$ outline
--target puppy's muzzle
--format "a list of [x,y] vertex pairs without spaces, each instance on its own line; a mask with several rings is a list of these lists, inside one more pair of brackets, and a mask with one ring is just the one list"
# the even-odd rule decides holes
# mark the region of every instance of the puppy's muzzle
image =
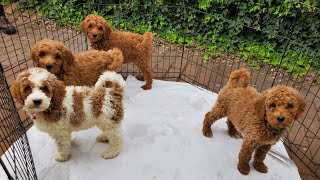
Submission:
[[97,36],[97,34],[93,34],[93,37],[96,38]]
[[37,107],[39,107],[41,105],[42,101],[41,99],[35,99],[37,100],[33,100],[34,105]]

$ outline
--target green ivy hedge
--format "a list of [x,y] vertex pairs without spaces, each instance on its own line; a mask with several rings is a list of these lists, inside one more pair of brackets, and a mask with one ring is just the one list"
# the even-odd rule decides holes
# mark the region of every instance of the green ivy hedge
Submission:
[[297,76],[303,76],[311,67],[320,73],[320,10],[317,8],[320,4],[318,0],[301,0],[300,2],[291,0],[173,0],[136,0],[108,1],[108,3],[121,3],[126,5],[120,6],[114,5],[110,6],[104,5],[106,1],[60,0],[49,0],[45,2],[39,2],[35,0],[20,0],[21,7],[27,8],[36,7],[40,15],[45,18],[55,19],[58,24],[70,26],[78,26],[87,14],[93,13],[102,15],[108,19],[111,24],[115,27],[140,33],[147,31],[154,31],[161,37],[173,43],[177,43],[184,44],[188,46],[195,45],[201,50],[205,51],[204,60],[209,60],[218,53],[229,52],[235,52],[254,67],[258,68],[265,64],[283,67],[289,72]]

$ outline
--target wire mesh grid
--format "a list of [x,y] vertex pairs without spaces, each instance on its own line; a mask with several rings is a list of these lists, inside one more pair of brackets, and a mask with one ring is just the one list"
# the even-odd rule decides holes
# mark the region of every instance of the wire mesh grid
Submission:
[[[216,93],[225,85],[231,72],[241,67],[245,67],[251,71],[251,83],[259,92],[280,84],[290,86],[299,90],[308,103],[307,108],[303,117],[294,123],[291,131],[286,134],[283,141],[296,163],[303,162],[316,176],[320,177],[320,119],[319,115],[320,105],[320,86],[314,83],[319,79],[316,70],[309,68],[305,76],[297,78],[290,74],[285,72],[281,67],[281,63],[276,67],[266,65],[258,69],[252,68],[248,62],[231,53],[224,53],[216,56],[210,57],[210,61],[204,61],[203,57],[207,50],[200,51],[196,48],[191,46],[187,46],[185,41],[180,45],[168,43],[155,35],[153,45],[152,66],[154,79],[185,82],[196,86],[204,88]],[[65,43],[74,53],[83,51],[88,49],[88,42],[84,35],[80,32],[79,27],[70,28],[57,26],[53,19],[48,19],[40,18],[34,10],[25,10],[17,14],[13,14],[8,18],[15,23],[18,30],[16,35],[7,36],[0,33],[0,61],[4,69],[4,75],[10,85],[16,77],[22,71],[35,65],[30,58],[30,49],[34,46],[36,42],[45,38],[50,38]],[[292,45],[301,45],[302,54],[304,46],[289,37],[271,34],[285,44],[288,51]],[[129,75],[137,75],[139,72],[137,68],[131,64],[123,65],[119,72],[125,77]],[[32,126],[32,122],[23,112],[18,106],[20,118],[22,119],[24,128]],[[166,8],[173,9],[173,13],[178,7],[188,11],[192,8],[177,6],[158,6],[155,8]],[[116,18],[125,22],[121,15],[108,13],[107,18]],[[97,12],[108,4],[92,4]],[[130,11],[130,7],[123,6],[122,11],[127,13]],[[270,36],[270,32],[264,31],[257,32]],[[186,35],[190,32],[185,22],[185,31]],[[225,19],[223,23],[231,23],[232,21]],[[17,137],[26,138],[25,136],[17,134]],[[32,157],[28,156],[28,161],[30,160],[32,165]],[[254,29],[246,25],[242,25],[246,28]],[[3,150],[9,149],[7,145]],[[8,137],[6,135],[1,142]],[[9,130],[5,128],[0,131]],[[284,57],[287,51],[283,52]],[[5,109],[10,112],[12,109]],[[15,126],[10,126],[9,129]],[[166,21],[173,21],[169,19]]]
[[9,87],[4,76],[2,66],[0,66],[0,91],[1,89],[0,99],[0,151],[3,155],[0,159],[0,163],[2,168],[3,168],[9,179],[37,179],[35,169],[31,152],[26,134],[26,130],[22,123],[17,110],[14,104],[14,102],[10,94]]

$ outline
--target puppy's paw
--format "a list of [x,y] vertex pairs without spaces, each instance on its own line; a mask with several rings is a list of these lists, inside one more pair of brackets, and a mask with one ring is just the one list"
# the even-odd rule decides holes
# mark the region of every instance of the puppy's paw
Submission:
[[143,75],[140,74],[136,76],[136,79],[140,81],[144,81],[145,80]]
[[232,137],[236,139],[240,139],[243,138],[242,134],[238,132],[232,132],[228,131],[228,132],[231,138]]
[[70,156],[71,155],[61,155],[60,153],[56,153],[55,158],[56,161],[60,162],[64,162],[68,160],[69,160]]
[[153,87],[150,85],[144,84],[146,85],[141,86],[142,89],[147,90],[151,89]]
[[211,128],[203,128],[203,130],[202,131],[204,136],[211,138],[213,135]]
[[253,162],[253,165],[256,170],[261,173],[267,173],[268,171],[268,167],[262,162]]
[[109,150],[104,151],[101,155],[102,158],[106,159],[110,159],[114,158],[120,154],[120,152],[119,151],[111,150],[107,149]]
[[109,140],[106,135],[102,134],[98,136],[97,135],[96,140],[99,142],[105,143],[109,142]]
[[238,168],[239,172],[243,174],[244,175],[248,175],[250,170],[249,164],[238,163]]

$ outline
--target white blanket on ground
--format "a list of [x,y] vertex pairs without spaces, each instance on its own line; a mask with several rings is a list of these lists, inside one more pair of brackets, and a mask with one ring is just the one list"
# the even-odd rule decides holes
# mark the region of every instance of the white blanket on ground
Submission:
[[[291,180],[300,179],[297,167],[290,159],[282,143],[277,143],[268,154],[265,163],[269,168],[269,172],[265,174],[259,173],[250,164],[251,170],[248,176],[244,176],[237,171],[238,154],[243,140],[229,137],[225,120],[218,121],[212,126],[214,133],[214,138],[207,138],[202,135],[202,123],[205,113],[210,110],[218,95],[186,83],[161,81],[155,80],[152,90],[144,91],[139,87],[145,83],[138,81],[130,75],[127,79],[127,91],[125,97],[125,116],[122,126],[123,135],[125,140],[123,149],[119,156],[113,159],[107,160],[100,158],[100,153],[104,151],[109,145],[96,142],[95,137],[101,132],[96,128],[74,133],[73,135],[71,159],[64,163],[54,161],[55,148],[54,141],[46,134],[38,131],[34,126],[27,132],[37,172],[38,179],[53,180],[96,180],[100,179],[119,180],[150,180],[155,179],[164,180],[179,179],[183,180],[244,179],[278,179]],[[4,172],[0,169],[0,177],[5,177]]]

